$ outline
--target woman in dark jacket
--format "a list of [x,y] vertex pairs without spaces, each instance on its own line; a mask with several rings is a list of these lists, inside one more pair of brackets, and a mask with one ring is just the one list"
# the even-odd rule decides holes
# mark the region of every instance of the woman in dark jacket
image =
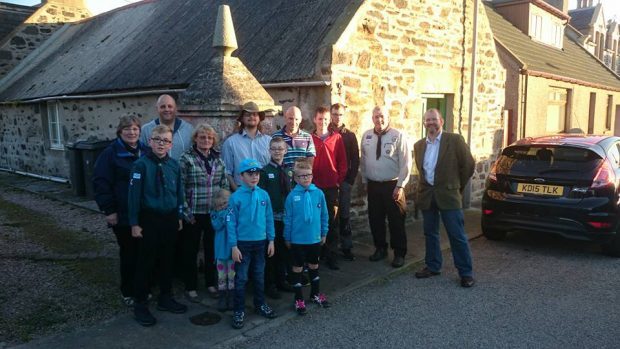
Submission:
[[120,257],[121,290],[124,303],[128,306],[133,306],[134,278],[136,259],[136,240],[131,237],[131,229],[128,222],[128,193],[130,170],[134,162],[148,151],[148,147],[139,141],[141,127],[140,120],[134,115],[121,116],[117,129],[117,139],[110,144],[100,155],[96,161],[93,179],[95,198],[100,210],[104,212],[106,221],[116,236],[119,247]]

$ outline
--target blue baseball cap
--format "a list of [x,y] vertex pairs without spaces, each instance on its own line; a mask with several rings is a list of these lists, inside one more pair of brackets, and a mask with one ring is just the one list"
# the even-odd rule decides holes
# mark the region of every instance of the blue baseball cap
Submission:
[[261,170],[261,166],[259,162],[257,160],[250,158],[246,159],[245,159],[240,163],[240,167],[239,171],[240,173],[249,172],[256,172]]

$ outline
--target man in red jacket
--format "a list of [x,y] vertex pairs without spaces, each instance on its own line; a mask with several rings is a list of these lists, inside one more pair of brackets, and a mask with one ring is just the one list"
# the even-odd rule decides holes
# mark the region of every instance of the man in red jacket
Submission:
[[347,161],[344,143],[340,134],[329,130],[330,118],[330,110],[326,107],[321,106],[317,109],[313,120],[315,125],[316,129],[312,136],[316,151],[316,155],[313,165],[313,183],[322,190],[325,195],[329,217],[329,230],[327,235],[327,239],[324,249],[327,265],[331,270],[338,270],[337,255],[339,241],[338,230],[335,229],[336,223],[335,218],[337,214],[339,193],[338,192],[340,184],[344,181],[347,171]]

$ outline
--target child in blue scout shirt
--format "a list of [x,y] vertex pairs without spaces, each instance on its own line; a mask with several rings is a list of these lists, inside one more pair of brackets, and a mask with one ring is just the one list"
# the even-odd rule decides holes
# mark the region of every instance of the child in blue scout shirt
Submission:
[[286,275],[290,268],[290,259],[288,250],[285,245],[283,235],[284,226],[283,222],[284,210],[284,202],[291,189],[292,175],[292,168],[284,166],[283,162],[284,156],[287,151],[287,145],[283,138],[279,137],[274,137],[270,142],[270,146],[269,150],[271,157],[270,161],[261,171],[260,178],[258,186],[267,192],[271,201],[273,212],[275,232],[275,238],[274,242],[275,246],[274,256],[266,260],[265,277],[265,293],[268,297],[280,300],[281,296],[278,290],[293,292],[292,288],[286,281]]
[[328,230],[328,215],[325,197],[322,191],[312,183],[312,165],[305,158],[295,161],[294,170],[294,179],[297,184],[288,196],[285,203],[284,232],[284,238],[287,246],[290,250],[292,258],[292,283],[295,290],[295,308],[298,314],[303,315],[307,312],[303,297],[301,281],[304,263],[308,265],[311,282],[311,289],[310,300],[320,306],[326,308],[330,306],[325,295],[320,293],[319,282],[319,259],[321,252],[321,246],[325,243]]
[[234,312],[232,323],[233,328],[239,329],[243,327],[245,314],[245,286],[247,282],[249,269],[252,268],[255,312],[269,319],[277,317],[275,313],[264,301],[264,283],[265,249],[267,245],[267,254],[270,258],[274,252],[274,222],[271,204],[268,194],[257,186],[260,177],[259,172],[262,166],[256,159],[244,159],[240,164],[240,171],[242,184],[232,195],[229,202],[229,208],[227,218],[227,235],[231,249],[232,259],[236,262],[235,267],[236,272],[235,281]]
[[160,292],[157,309],[174,313],[183,313],[187,312],[187,306],[176,302],[172,296],[172,267],[177,231],[182,228],[182,216],[184,199],[179,166],[176,160],[169,157],[168,152],[172,145],[172,132],[167,126],[159,125],[153,129],[149,139],[149,144],[152,151],[135,162],[130,173],[130,180],[128,198],[128,217],[133,238],[138,240],[135,280],[136,285],[135,294],[134,316],[137,322],[144,326],[151,326],[155,324],[156,320],[148,309],[147,298],[148,293],[147,278],[151,273],[156,261],[159,260]]
[[219,295],[217,309],[220,311],[232,310],[233,304],[234,280],[235,276],[234,261],[232,260],[231,249],[228,242],[226,228],[226,218],[228,214],[228,203],[230,196],[230,192],[225,189],[221,189],[216,195],[214,199],[214,210],[211,211],[211,223],[215,232],[214,245],[214,255],[216,262],[216,266],[218,281],[218,287]]

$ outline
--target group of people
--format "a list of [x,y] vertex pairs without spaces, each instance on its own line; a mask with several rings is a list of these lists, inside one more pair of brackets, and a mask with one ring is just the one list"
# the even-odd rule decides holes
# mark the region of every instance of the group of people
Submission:
[[[151,288],[156,281],[160,288],[156,309],[176,313],[186,313],[187,306],[176,301],[171,293],[174,273],[183,281],[187,300],[199,303],[197,257],[203,241],[207,293],[217,300],[218,311],[233,310],[232,327],[243,328],[245,316],[245,285],[252,278],[255,312],[267,318],[277,317],[264,298],[281,298],[281,291],[294,293],[294,308],[299,315],[307,313],[302,287],[310,284],[310,301],[326,309],[330,304],[324,293],[320,292],[319,261],[334,270],[340,269],[338,259],[354,261],[350,215],[351,191],[359,171],[368,194],[368,217],[375,248],[369,259],[376,262],[387,258],[389,245],[393,251],[392,267],[403,267],[407,251],[405,187],[409,180],[412,158],[406,135],[390,125],[390,117],[385,107],[375,107],[372,112],[373,128],[364,133],[359,144],[355,134],[345,126],[346,107],[341,104],[317,108],[312,118],[315,128],[312,134],[301,129],[302,113],[294,105],[284,112],[284,127],[271,135],[262,133],[259,126],[266,113],[251,101],[241,107],[237,130],[218,145],[218,133],[208,124],[192,125],[177,117],[175,99],[168,95],[161,95],[156,106],[159,117],[143,125],[135,115],[121,116],[117,129],[117,139],[108,146],[97,159],[93,180],[96,201],[117,238],[120,253],[121,291],[125,303],[133,308],[136,321],[145,326],[155,325],[156,320],[147,307]],[[415,144],[414,151],[419,175],[417,206],[423,212],[426,243],[426,266],[415,274],[419,279],[439,275],[442,263],[439,241],[439,220],[441,216],[449,236],[455,263],[461,277],[461,286],[470,288],[474,284],[471,255],[463,224],[462,193],[474,170],[474,161],[462,136],[442,131],[443,119],[438,110],[430,109],[423,115],[427,136]],[[390,233],[390,243],[386,238],[386,217]]]

